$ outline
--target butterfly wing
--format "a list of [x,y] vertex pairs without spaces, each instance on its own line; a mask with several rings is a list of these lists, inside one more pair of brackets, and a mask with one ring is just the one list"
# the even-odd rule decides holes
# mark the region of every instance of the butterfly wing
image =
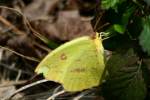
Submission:
[[104,70],[105,64],[104,66],[103,50],[101,46],[101,51],[98,51],[96,46],[94,40],[87,36],[85,36],[71,41],[64,44],[53,51],[49,54],[47,56],[38,66],[36,69],[36,72],[39,73],[43,73],[46,78],[46,79],[58,82],[62,84],[66,91],[79,91],[99,85]]

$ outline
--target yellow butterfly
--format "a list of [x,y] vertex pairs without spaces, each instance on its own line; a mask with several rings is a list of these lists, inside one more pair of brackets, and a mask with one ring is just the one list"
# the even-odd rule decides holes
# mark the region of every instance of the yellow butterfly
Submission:
[[62,45],[51,52],[43,59],[37,67],[35,71],[35,72],[39,73],[43,73],[44,77],[48,80],[51,80],[59,83],[63,85],[64,89],[67,91],[76,92],[74,91],[79,91],[97,86],[101,84],[102,76],[105,68],[104,59],[104,48],[103,48],[101,36],[97,32],[95,37],[85,36],[78,38],[75,39]]

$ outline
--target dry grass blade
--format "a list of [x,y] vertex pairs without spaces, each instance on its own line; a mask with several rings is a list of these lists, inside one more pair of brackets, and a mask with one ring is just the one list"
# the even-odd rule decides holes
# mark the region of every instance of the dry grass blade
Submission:
[[90,91],[88,90],[86,91],[85,91],[73,98],[73,100],[79,100],[86,95],[89,94]]
[[20,92],[24,90],[34,86],[48,81],[49,80],[44,79],[42,80],[40,80],[30,84],[24,86],[20,88],[11,94],[1,100],[6,100],[10,99],[15,95]]
[[0,8],[9,10],[13,11],[18,14],[22,16],[25,23],[33,33],[33,35],[34,35],[44,42],[44,43],[48,44],[49,42],[49,40],[38,32],[34,29],[32,27],[30,24],[30,23],[26,17],[25,17],[23,13],[16,9],[4,6],[0,6]]
[[40,60],[36,58],[23,55],[17,52],[6,47],[0,46],[0,48],[5,49],[3,50],[7,50],[11,52],[12,52],[17,55],[29,60],[37,62],[40,62]]
[[24,74],[32,76],[33,74],[28,72],[14,67],[10,67],[10,66],[14,66],[14,62],[12,65],[8,65],[4,63],[1,62],[0,65],[1,66],[7,69],[7,70],[11,70],[17,72],[21,71],[22,74]]
[[52,100],[58,96],[66,92],[67,91],[63,90],[61,91],[56,93],[49,97],[47,100]]

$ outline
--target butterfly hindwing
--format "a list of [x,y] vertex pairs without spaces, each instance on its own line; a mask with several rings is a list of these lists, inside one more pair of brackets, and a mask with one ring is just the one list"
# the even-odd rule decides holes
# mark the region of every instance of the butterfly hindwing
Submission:
[[47,56],[38,66],[36,70],[36,72],[41,73],[46,77],[46,79],[58,82],[62,84],[66,91],[80,91],[84,89],[90,88],[94,86],[96,86],[100,84],[100,80],[104,69],[104,63],[103,52],[98,52],[98,51],[94,42],[94,39],[91,38],[87,36],[85,36],[71,41],[59,47],[53,51],[49,54]]

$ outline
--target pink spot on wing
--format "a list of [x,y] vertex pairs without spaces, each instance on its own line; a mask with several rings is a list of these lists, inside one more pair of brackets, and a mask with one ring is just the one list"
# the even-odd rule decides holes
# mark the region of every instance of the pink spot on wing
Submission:
[[64,53],[63,52],[60,56],[61,61],[62,60],[66,60],[67,58],[66,54]]

